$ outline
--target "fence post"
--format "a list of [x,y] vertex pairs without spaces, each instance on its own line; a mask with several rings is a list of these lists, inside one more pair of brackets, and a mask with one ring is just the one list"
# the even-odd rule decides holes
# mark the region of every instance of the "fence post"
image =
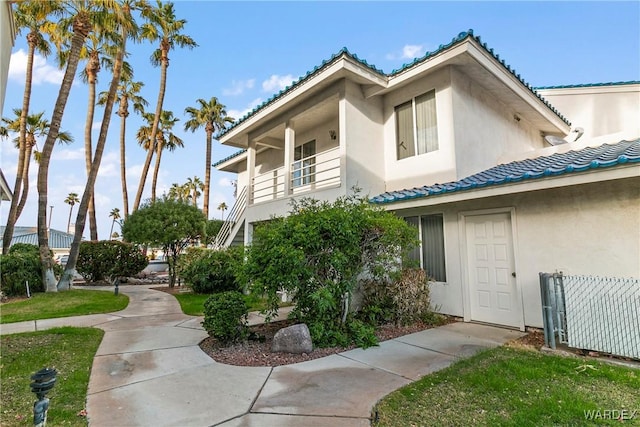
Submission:
[[540,287],[542,303],[542,311],[545,343],[549,348],[555,349],[555,334],[553,318],[551,297],[548,286],[550,274],[539,272],[540,282]]

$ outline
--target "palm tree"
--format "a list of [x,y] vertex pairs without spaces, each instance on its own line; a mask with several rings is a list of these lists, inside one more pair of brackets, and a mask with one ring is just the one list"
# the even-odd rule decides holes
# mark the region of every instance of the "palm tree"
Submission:
[[199,177],[195,176],[192,178],[188,178],[187,182],[185,186],[187,190],[187,194],[190,194],[193,205],[197,207],[197,199],[202,193],[200,192],[204,187],[202,182]]
[[212,148],[212,141],[214,132],[218,132],[226,127],[228,123],[233,123],[234,119],[228,116],[224,105],[220,104],[216,97],[212,97],[208,102],[203,99],[199,99],[196,101],[199,105],[199,109],[194,107],[188,107],[184,110],[191,118],[185,122],[184,129],[194,132],[198,129],[204,126],[206,134],[205,178],[204,189],[204,196],[203,213],[208,219],[209,205],[211,164]]
[[57,291],[53,269],[53,262],[50,252],[46,223],[46,211],[48,203],[48,173],[51,156],[57,137],[72,84],[78,67],[80,51],[86,38],[92,29],[92,21],[93,15],[104,10],[98,4],[88,0],[71,3],[59,3],[67,6],[65,9],[67,16],[59,21],[58,25],[63,28],[71,26],[73,30],[73,34],[70,51],[64,75],[52,115],[50,130],[41,152],[37,183],[38,193],[38,240],[42,267],[43,283],[48,293]]
[[168,198],[182,202],[186,202],[190,197],[190,190],[185,183],[183,186],[176,183],[173,183],[168,192]]
[[[24,154],[25,158],[22,171],[18,171],[22,178],[22,191],[19,197],[15,195],[14,199],[18,200],[16,216],[20,216],[27,200],[29,188],[29,182],[30,158],[33,152],[35,160],[39,161],[39,152],[37,149],[37,138],[47,135],[50,125],[47,119],[44,118],[44,112],[27,115],[25,140],[26,150]],[[13,110],[16,119],[1,118],[4,125],[4,137],[9,137],[8,131],[15,133],[19,133],[21,126],[22,110],[17,108]],[[62,143],[69,143],[73,141],[71,134],[67,132],[59,132],[58,137],[58,141]],[[20,140],[19,134],[13,141],[18,149],[21,141]]]
[[117,2],[109,0],[102,0],[98,2],[87,0],[74,0],[74,3],[81,3],[89,8],[95,8],[99,13],[93,14],[100,28],[108,28],[119,34],[118,48],[115,56],[112,77],[110,83],[99,134],[91,166],[87,179],[78,211],[76,222],[76,228],[70,250],[69,259],[66,265],[65,270],[58,283],[57,289],[66,289],[70,287],[70,281],[72,277],[72,272],[75,267],[86,219],[89,203],[93,195],[94,186],[104,150],[118,85],[123,67],[127,38],[134,36],[137,28],[131,14],[131,9],[137,6],[136,0],[124,0]]
[[67,232],[68,234],[70,231],[70,224],[73,206],[77,203],[81,202],[80,201],[77,193],[71,192],[63,202],[70,205],[70,210],[68,219]]
[[153,43],[159,41],[159,48],[155,50],[151,58],[153,64],[160,67],[161,71],[159,92],[149,140],[153,146],[148,150],[133,207],[134,212],[139,207],[153,154],[156,150],[156,136],[163,109],[163,104],[166,87],[166,75],[169,64],[169,51],[175,47],[182,47],[192,48],[198,45],[190,36],[181,33],[186,23],[184,19],[176,19],[173,2],[163,3],[159,0],[156,7],[143,8],[142,15],[147,21],[141,28],[141,36]]
[[156,200],[156,190],[158,174],[161,162],[162,152],[166,149],[172,152],[176,148],[184,145],[182,140],[171,132],[172,128],[180,119],[174,117],[172,111],[162,111],[156,135],[155,144],[152,144],[153,124],[155,121],[155,116],[150,113],[144,113],[143,118],[147,121],[147,125],[142,127],[138,130],[137,137],[138,143],[149,152],[155,149],[156,160],[155,165],[151,190],[152,190],[151,198],[152,202]]
[[[58,12],[56,5],[50,2],[32,1],[19,2],[14,11],[14,18],[18,32],[29,31],[26,37],[28,47],[24,94],[20,118],[18,150],[19,150],[16,177],[12,194],[17,195],[21,193],[23,183],[29,179],[24,177],[25,164],[29,164],[29,157],[26,153],[27,149],[26,132],[32,86],[33,68],[34,57],[36,52],[47,57],[51,50],[49,44],[43,37],[49,16]],[[12,238],[15,225],[22,211],[19,207],[20,197],[14,197],[11,201],[3,237],[2,253],[7,253]]]
[[[113,65],[110,61],[106,60],[105,55],[109,55],[114,58],[117,47],[112,40],[118,36],[104,28],[100,28],[98,32],[94,32],[88,36],[86,45],[81,52],[81,57],[86,58],[87,62],[82,76],[84,81],[89,85],[88,103],[84,134],[85,140],[85,165],[88,176],[90,172],[93,154],[92,137],[92,130],[95,112],[96,98],[96,84],[101,66],[101,60],[108,64]],[[95,213],[95,202],[93,194],[89,201],[88,211],[91,240],[98,240],[97,227],[97,221]]]
[[221,219],[224,219],[224,211],[228,209],[228,207],[225,202],[223,202],[218,205],[217,209],[221,211]]
[[[127,184],[126,177],[126,141],[125,137],[126,133],[126,121],[129,114],[129,102],[131,102],[136,113],[143,114],[144,110],[148,103],[139,93],[144,85],[144,82],[133,81],[132,75],[123,72],[118,89],[118,97],[117,101],[119,106],[117,114],[120,118],[120,170],[124,212],[124,220],[128,218],[128,209],[129,205]],[[106,101],[108,93],[103,91],[99,97],[98,105],[103,105]]]
[[115,222],[121,218],[120,214],[120,210],[117,208],[113,208],[115,209],[112,209],[109,215],[110,218],[112,218],[112,223],[109,235],[109,238],[112,239],[113,235],[113,229]]
[[[96,85],[99,72],[103,63],[107,65],[114,65],[108,60],[107,55],[115,56],[116,47],[112,41],[117,36],[108,30],[109,21],[94,22],[94,29],[86,38],[86,42],[80,52],[80,60],[86,60],[86,64],[80,75],[83,82],[88,83],[88,102],[84,133],[85,143],[85,167],[88,175],[91,167],[93,154],[92,137],[92,130],[95,113],[96,97]],[[56,35],[56,43],[59,47],[58,60],[60,66],[65,66],[70,51],[67,46],[72,35],[63,26]],[[88,212],[90,227],[90,239],[96,241],[98,240],[94,201],[93,196],[89,202]]]

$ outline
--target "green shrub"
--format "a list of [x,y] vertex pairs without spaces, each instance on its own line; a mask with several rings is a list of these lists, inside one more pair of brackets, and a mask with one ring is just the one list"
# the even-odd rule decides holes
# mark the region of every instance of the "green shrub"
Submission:
[[299,201],[293,201],[291,214],[284,218],[275,218],[254,228],[253,243],[248,252],[242,280],[252,284],[253,291],[268,298],[269,310],[276,311],[278,304],[278,291],[283,289],[292,294],[295,307],[290,316],[308,325],[316,347],[339,345],[354,338],[353,331],[361,331],[358,336],[367,335],[358,323],[349,330],[348,317],[352,293],[356,287],[359,275],[364,272],[376,280],[386,280],[390,272],[399,270],[407,251],[417,243],[414,230],[401,219],[370,204],[366,198],[361,198],[356,195],[342,197],[331,203],[305,198]]
[[18,254],[16,253],[25,254],[34,254],[39,256],[39,247],[35,245],[31,244],[23,243],[14,243],[10,248],[8,254]]
[[403,269],[400,274],[388,281],[382,281],[370,280],[363,283],[364,305],[359,317],[373,324],[392,322],[403,325],[430,318],[432,314],[428,279],[425,271],[421,269]]
[[42,281],[41,270],[41,264],[37,247],[35,246],[36,252],[9,251],[8,255],[0,255],[0,279],[1,283],[0,286],[3,293],[8,296],[26,295],[26,283],[27,281],[31,292],[43,292],[45,289]]
[[246,338],[248,332],[247,321],[248,311],[242,293],[235,291],[228,291],[211,295],[205,302],[204,307],[204,320],[202,323],[204,328],[211,336],[224,343],[237,341]]
[[241,289],[236,278],[236,272],[242,259],[237,249],[230,248],[226,250],[205,250],[195,251],[189,255],[185,262],[180,261],[180,276],[187,285],[191,286],[194,292],[207,294]]
[[148,260],[137,247],[128,243],[116,241],[89,241],[80,243],[78,259],[76,265],[76,269],[81,276],[88,282],[93,282],[106,279],[111,281],[118,277],[126,277],[135,275],[144,269],[148,265]]
[[[26,283],[28,280],[30,292],[44,292],[44,286],[42,282],[42,271],[38,246],[24,243],[16,243],[10,247],[7,255],[0,255],[0,287],[3,293],[8,296],[22,295],[26,295]],[[59,276],[64,271],[61,265],[53,264],[54,275]],[[51,257],[53,258],[53,252],[50,252]]]

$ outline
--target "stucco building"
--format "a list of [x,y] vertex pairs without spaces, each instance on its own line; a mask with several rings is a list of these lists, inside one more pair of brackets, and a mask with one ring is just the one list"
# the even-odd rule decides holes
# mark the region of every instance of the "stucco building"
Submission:
[[250,243],[253,224],[288,212],[290,198],[307,196],[330,201],[357,186],[375,202],[414,224],[422,242],[414,255],[432,278],[433,300],[441,312],[462,317],[467,321],[479,321],[523,329],[527,326],[542,326],[538,273],[560,270],[574,274],[640,277],[640,89],[640,81],[534,89],[471,30],[398,70],[386,74],[344,49],[236,122],[219,137],[220,142],[243,150],[215,164],[219,170],[238,173],[238,198],[217,244]]

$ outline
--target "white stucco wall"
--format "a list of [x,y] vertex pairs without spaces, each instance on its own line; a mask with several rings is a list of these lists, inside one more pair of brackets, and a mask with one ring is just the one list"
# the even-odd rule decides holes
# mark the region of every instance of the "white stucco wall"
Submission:
[[[384,135],[384,155],[386,182],[386,191],[390,191],[442,182],[447,182],[455,179],[455,152],[453,122],[452,95],[450,69],[447,67],[400,88],[384,96],[383,105]],[[435,88],[437,116],[438,143],[440,148],[436,151],[403,159],[397,161],[395,111],[395,107]]]
[[461,179],[492,167],[498,164],[498,159],[516,153],[529,152],[543,147],[544,143],[540,131],[515,112],[507,107],[494,95],[481,87],[461,71],[456,68],[451,68],[452,103],[455,141],[456,165],[456,179]]
[[613,85],[572,88],[544,89],[537,91],[572,122],[572,127],[581,127],[585,130],[581,139],[588,140],[605,137],[613,143],[624,139],[631,140],[640,137],[640,84],[629,84],[625,85]]
[[382,105],[381,97],[375,97],[368,99],[364,98],[360,86],[347,80],[345,89],[346,111],[346,187],[349,192],[354,185],[362,189],[362,195],[376,195],[385,191],[385,158]]
[[436,283],[431,286],[433,303],[439,306],[442,313],[464,317],[463,299],[465,275],[461,239],[459,231],[459,213],[492,209],[515,210],[514,224],[515,258],[518,285],[522,293],[525,326],[542,327],[542,321],[538,273],[543,272],[552,273],[558,271],[573,275],[594,275],[612,277],[640,277],[640,177],[595,183],[488,198],[420,209],[397,211],[402,217],[420,214],[444,213],[444,221],[447,283]]
[[6,0],[0,0],[0,114],[4,114],[3,108],[6,91],[8,73],[11,54],[15,38],[15,28],[13,22],[13,15],[11,9],[11,4]]

